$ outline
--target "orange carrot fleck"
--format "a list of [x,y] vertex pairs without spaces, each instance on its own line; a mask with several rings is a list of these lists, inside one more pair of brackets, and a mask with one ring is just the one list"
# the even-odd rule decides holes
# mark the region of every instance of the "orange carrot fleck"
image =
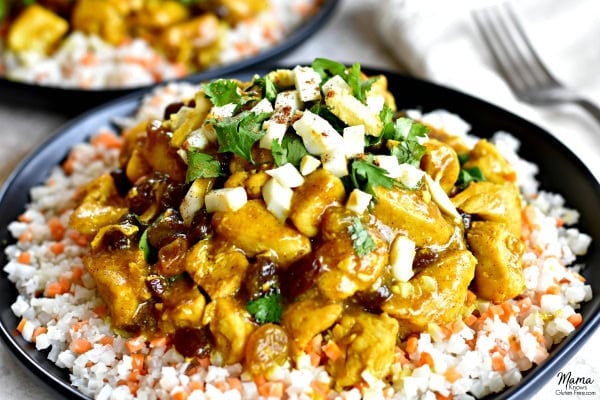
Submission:
[[534,332],[533,330],[533,334],[538,342],[538,343],[545,347],[546,343],[546,340],[542,332],[535,330]]
[[33,239],[33,235],[31,231],[27,230],[26,230],[19,236],[18,240],[20,243],[29,242]]
[[76,244],[81,247],[85,247],[89,244],[89,239],[84,235],[77,231],[69,231],[68,237]]
[[99,316],[97,317],[103,318],[107,316],[108,314],[108,308],[107,306],[103,304],[99,304],[93,308],[93,312],[97,314]]
[[112,346],[114,342],[114,337],[110,336],[104,336],[99,340],[100,344],[104,345],[108,345]]
[[241,393],[243,392],[243,388],[242,383],[240,379],[235,377],[228,377],[227,380],[229,387],[230,391],[231,389],[236,390]]
[[63,239],[66,231],[66,228],[62,223],[58,217],[53,217],[48,220],[48,225],[52,239],[56,241],[59,241]]
[[17,261],[22,264],[30,264],[31,262],[31,254],[28,252],[23,252],[17,257]]
[[469,316],[464,317],[464,321],[467,326],[472,327],[475,323],[477,321],[477,317],[475,315],[471,314],[467,315]]
[[31,218],[29,217],[25,214],[20,214],[18,217],[18,221],[21,222],[28,223],[32,222]]
[[81,338],[77,339],[76,339],[71,342],[70,349],[74,352],[80,354],[82,354],[90,350],[93,346],[91,342],[85,339]]
[[509,342],[511,350],[515,352],[517,352],[521,350],[521,347],[519,339],[515,335],[511,335],[509,338]]
[[50,244],[49,248],[52,253],[56,255],[62,254],[64,251],[65,246],[63,242],[54,242]]
[[120,149],[123,144],[123,140],[110,131],[101,131],[98,135],[91,139],[91,144],[95,146],[102,145],[109,149]]
[[144,368],[145,355],[140,353],[136,353],[131,355],[132,359],[132,369],[140,371]]
[[184,391],[177,391],[179,392],[175,392],[172,396],[173,400],[187,400],[188,396],[186,392]]
[[158,336],[151,339],[149,345],[152,348],[160,347],[165,346],[168,344],[168,338],[165,336]]
[[448,395],[444,395],[436,391],[435,394],[435,396],[436,400],[450,400],[454,397],[450,394]]
[[131,338],[126,341],[125,344],[126,347],[131,354],[135,353],[143,349],[145,345],[144,339],[140,336],[132,338]]
[[22,318],[17,326],[17,331],[20,331],[18,332],[23,333],[23,331],[28,320],[24,318]]
[[334,342],[333,341],[329,341],[323,346],[323,350],[327,357],[333,361],[335,361],[341,357],[342,355],[342,351],[338,345]]
[[48,331],[47,327],[41,326],[36,328],[35,328],[32,335],[32,342],[35,343],[38,336],[47,332]]
[[548,287],[546,291],[547,294],[559,294],[560,292],[560,287],[557,285],[552,285]]
[[580,313],[576,313],[571,315],[566,319],[576,328],[582,323],[583,319],[582,315]]
[[189,382],[188,387],[190,390],[191,391],[199,390],[200,391],[204,391],[204,383],[200,381],[193,381],[193,380]]
[[422,352],[419,360],[417,363],[418,366],[421,366],[427,364],[432,369],[434,368],[434,364],[433,357],[427,352]]
[[62,285],[61,287],[60,283],[55,281],[56,282],[50,282],[46,285],[45,290],[45,296],[51,298],[64,293],[63,290]]
[[410,336],[407,341],[406,346],[406,352],[408,353],[412,353],[416,351],[418,346],[418,338],[415,336]]
[[284,386],[283,382],[267,381],[257,387],[259,395],[267,397],[275,397],[282,398],[284,391]]
[[455,367],[450,367],[445,371],[444,376],[445,378],[448,382],[453,383],[457,380],[461,378],[462,376],[456,369]]
[[330,390],[330,388],[328,384],[321,381],[314,380],[316,381],[311,382],[311,387],[315,393],[319,398],[326,399]]
[[494,353],[493,355],[492,353],[492,368],[496,371],[501,372],[505,372],[506,368],[503,356],[498,353]]

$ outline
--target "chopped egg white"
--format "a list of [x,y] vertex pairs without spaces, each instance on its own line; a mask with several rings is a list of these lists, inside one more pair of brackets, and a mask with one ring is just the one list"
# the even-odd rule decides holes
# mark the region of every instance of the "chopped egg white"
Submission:
[[353,189],[349,196],[346,204],[346,208],[359,214],[363,214],[367,209],[372,199],[372,195],[363,191],[359,189]]
[[205,199],[206,210],[210,213],[217,212],[235,212],[246,204],[247,200],[247,193],[243,187],[235,187],[233,188],[224,188],[212,190],[206,194]]
[[305,146],[309,153],[316,155],[320,155],[343,147],[343,137],[331,126],[329,122],[320,116],[305,109],[301,118],[294,122],[293,127],[298,135],[302,137]]
[[298,170],[291,163],[287,163],[277,168],[268,170],[267,169],[266,173],[275,179],[283,186],[290,188],[301,186],[304,182],[304,178]]
[[402,282],[407,282],[413,276],[414,272],[412,267],[416,251],[416,243],[406,236],[398,234],[392,242],[390,249],[389,258],[390,264],[394,278]]
[[300,173],[304,176],[306,176],[313,172],[321,165],[321,161],[315,157],[307,154],[308,155],[303,156],[300,162]]
[[321,77],[314,69],[310,67],[297,66],[293,69],[295,76],[294,82],[300,98],[303,102],[319,100],[321,98],[321,94],[319,85],[321,81]]
[[290,212],[293,195],[293,191],[290,187],[283,186],[277,179],[273,178],[266,182],[262,189],[262,195],[269,211],[279,220],[283,222],[286,219]]
[[351,158],[355,157],[360,154],[364,153],[365,141],[365,132],[364,125],[357,125],[353,126],[347,127],[343,129],[344,151],[347,158]]
[[287,128],[287,124],[275,122],[274,120],[268,120],[263,122],[263,128],[266,132],[261,138],[259,142],[259,147],[265,149],[271,149],[272,147],[273,140],[281,141],[286,132]]
[[345,176],[349,174],[347,161],[345,153],[343,149],[337,149],[330,152],[324,153],[321,157],[322,164],[324,169],[336,176],[340,178]]

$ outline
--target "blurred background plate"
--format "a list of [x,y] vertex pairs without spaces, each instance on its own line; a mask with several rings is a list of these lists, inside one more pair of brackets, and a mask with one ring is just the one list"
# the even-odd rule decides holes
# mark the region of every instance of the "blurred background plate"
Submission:
[[[108,101],[138,90],[149,89],[154,85],[136,87],[101,89],[82,89],[45,86],[13,81],[0,77],[0,96],[4,99],[19,105],[34,107],[44,107],[50,110],[72,115],[76,114]],[[322,0],[317,12],[304,21],[294,30],[290,32],[279,42],[275,45],[247,58],[191,74],[179,80],[189,80],[195,82],[208,80],[265,63],[289,52],[316,33],[331,17],[340,0]]]
[[[588,266],[582,272],[595,295],[591,301],[584,303],[579,311],[583,316],[583,323],[570,335],[552,350],[548,359],[525,374],[520,384],[497,394],[488,396],[486,400],[520,399],[532,397],[576,353],[580,346],[596,332],[600,322],[600,226],[597,222],[600,202],[600,185],[587,168],[574,154],[545,130],[511,113],[479,99],[445,87],[407,76],[375,69],[362,68],[369,75],[383,73],[387,76],[389,88],[394,95],[399,109],[418,109],[427,112],[438,109],[445,109],[460,116],[472,126],[471,133],[488,138],[499,130],[510,132],[521,142],[520,156],[538,165],[540,170],[537,177],[541,189],[562,194],[566,200],[566,206],[577,209],[580,213],[579,229],[592,237],[592,243],[586,256],[578,260]],[[137,92],[94,109],[73,120],[58,131],[32,154],[16,169],[0,191],[0,266],[7,262],[4,247],[13,240],[6,226],[20,215],[29,199],[30,188],[44,181],[52,169],[64,159],[72,146],[86,140],[100,128],[111,124],[114,118],[128,116],[136,110],[144,92]],[[63,398],[80,399],[87,398],[70,385],[68,371],[59,368],[47,359],[45,353],[36,351],[33,345],[24,341],[15,329],[19,321],[10,308],[18,295],[14,286],[1,270],[0,275],[0,335],[9,349],[27,370],[61,394]],[[226,76],[248,80],[254,73],[263,74],[277,67],[273,66],[268,68],[258,68]]]

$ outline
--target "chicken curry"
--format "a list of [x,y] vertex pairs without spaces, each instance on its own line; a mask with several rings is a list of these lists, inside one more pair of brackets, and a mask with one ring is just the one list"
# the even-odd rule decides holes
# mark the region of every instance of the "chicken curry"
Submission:
[[251,374],[268,376],[278,365],[293,363],[317,335],[336,344],[340,354],[325,363],[337,389],[356,385],[365,371],[380,379],[389,373],[396,344],[412,333],[426,331],[430,323],[443,326],[472,311],[467,300],[469,293],[497,303],[521,294],[525,285],[522,271],[521,200],[513,169],[491,142],[481,139],[471,148],[461,139],[408,118],[398,111],[384,76],[365,77],[358,64],[350,67],[325,59],[316,59],[312,65],[278,70],[245,82],[224,78],[203,84],[194,98],[166,107],[164,119],[147,121],[124,132],[124,143],[120,156],[120,168],[87,184],[78,194],[78,206],[70,217],[70,226],[91,238],[91,250],[84,262],[109,310],[112,326],[123,334],[168,335],[179,352],[187,357],[211,357],[212,363],[242,363]]

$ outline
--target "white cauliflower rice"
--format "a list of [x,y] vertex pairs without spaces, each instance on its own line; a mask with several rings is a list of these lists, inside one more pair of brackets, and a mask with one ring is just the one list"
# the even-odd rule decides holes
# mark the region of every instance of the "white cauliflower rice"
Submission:
[[[519,142],[508,133],[498,132],[492,140],[517,170],[524,201],[523,216],[527,249],[523,257],[527,289],[520,298],[499,304],[475,301],[476,313],[445,327],[434,326],[417,336],[411,336],[398,347],[391,379],[383,382],[363,373],[365,385],[340,393],[328,388],[331,378],[322,365],[314,362],[308,354],[301,356],[293,369],[289,366],[282,367],[267,382],[254,380],[243,371],[240,364],[221,366],[213,356],[212,365],[186,360],[165,339],[123,338],[113,333],[106,317],[106,309],[96,292],[94,281],[84,269],[81,257],[87,250],[87,245],[76,232],[67,227],[75,193],[81,185],[117,165],[119,140],[104,130],[90,142],[76,145],[63,166],[57,166],[44,185],[31,189],[31,202],[18,220],[10,224],[9,230],[17,241],[5,248],[9,261],[4,270],[20,292],[11,309],[21,320],[18,329],[24,338],[60,367],[70,370],[71,384],[84,394],[99,399],[259,399],[275,398],[298,399],[428,399],[445,398],[466,399],[479,398],[519,383],[523,373],[547,359],[551,348],[565,338],[581,323],[579,304],[592,299],[592,291],[578,271],[583,266],[573,265],[577,256],[585,254],[592,238],[571,226],[577,223],[579,213],[566,207],[561,195],[539,191],[534,176],[538,168],[517,156]],[[164,104],[193,91],[192,86],[172,84],[158,89],[144,101],[137,118],[161,117]],[[442,110],[424,115],[412,110],[408,115],[465,138],[470,127],[457,116]],[[119,122],[133,124],[133,119]]]
[[[171,62],[151,47],[145,40],[138,38],[114,47],[95,35],[86,35],[78,31],[73,31],[66,38],[58,49],[50,55],[32,51],[16,53],[7,50],[0,36],[0,76],[11,80],[48,86],[90,89],[118,88],[144,86],[165,80],[180,78],[190,73],[182,64]],[[305,21],[312,16],[321,4],[319,0],[269,0],[270,8],[253,18],[241,22],[227,32],[223,40],[222,50],[212,68],[229,64],[254,56],[279,43]]]

